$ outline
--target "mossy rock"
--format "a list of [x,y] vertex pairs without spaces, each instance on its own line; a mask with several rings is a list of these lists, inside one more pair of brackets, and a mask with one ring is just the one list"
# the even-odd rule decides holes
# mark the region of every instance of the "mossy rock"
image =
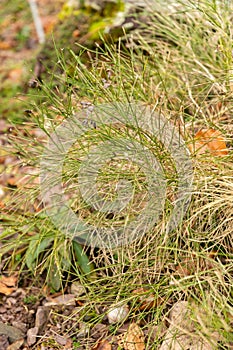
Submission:
[[112,43],[118,41],[119,37],[123,36],[127,30],[123,30],[123,24],[127,22],[127,13],[124,13],[124,3],[121,1],[114,2],[110,0],[100,2],[102,3],[100,8],[94,8],[87,3],[80,8],[74,8],[68,11],[66,7],[64,7],[59,16],[60,20],[54,30],[53,37],[47,38],[46,42],[41,49],[37,57],[37,63],[34,74],[36,78],[44,79],[48,72],[58,73],[60,68],[58,62],[61,58],[69,67],[75,62],[73,54],[78,55],[82,52],[81,59],[83,63],[88,65],[90,58],[90,53],[85,52],[85,49],[95,52],[103,43],[103,41]]

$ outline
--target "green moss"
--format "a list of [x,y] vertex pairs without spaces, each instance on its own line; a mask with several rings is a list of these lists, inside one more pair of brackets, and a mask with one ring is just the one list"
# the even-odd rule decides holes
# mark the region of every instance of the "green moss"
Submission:
[[99,39],[100,33],[103,34],[106,28],[112,24],[112,20],[110,18],[106,18],[96,22],[92,23],[89,28],[90,39],[91,38],[93,40]]
[[[66,67],[72,67],[74,63],[74,58],[70,52],[71,49],[78,56],[84,47],[91,50],[96,50],[96,42],[101,43],[100,37],[103,36],[107,41],[108,37],[114,38],[114,40],[118,39],[122,32],[118,27],[114,28],[114,21],[119,11],[124,11],[124,3],[120,0],[116,2],[103,2],[100,12],[90,6],[84,6],[77,9],[66,4],[59,15],[60,21],[54,32],[53,37],[48,38],[39,55],[39,58],[42,62],[46,72],[51,71],[58,73],[59,69],[57,64],[59,55],[66,63]],[[90,56],[83,54],[82,57],[82,61],[84,64],[88,64]],[[78,35],[72,35],[76,29],[78,31]]]

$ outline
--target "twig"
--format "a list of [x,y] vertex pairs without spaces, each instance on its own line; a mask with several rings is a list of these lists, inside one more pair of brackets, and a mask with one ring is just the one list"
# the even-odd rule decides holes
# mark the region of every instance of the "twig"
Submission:
[[35,26],[39,41],[40,44],[43,44],[45,41],[45,35],[44,30],[42,24],[41,18],[39,14],[38,9],[36,2],[36,0],[28,0],[30,7],[34,22]]

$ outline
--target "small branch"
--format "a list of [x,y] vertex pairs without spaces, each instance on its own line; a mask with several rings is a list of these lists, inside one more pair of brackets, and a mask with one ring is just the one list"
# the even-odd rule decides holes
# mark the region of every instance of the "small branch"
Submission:
[[45,35],[44,30],[42,24],[41,18],[39,14],[38,9],[36,2],[36,0],[28,0],[30,7],[34,22],[37,34],[39,41],[40,44],[43,44],[45,41]]

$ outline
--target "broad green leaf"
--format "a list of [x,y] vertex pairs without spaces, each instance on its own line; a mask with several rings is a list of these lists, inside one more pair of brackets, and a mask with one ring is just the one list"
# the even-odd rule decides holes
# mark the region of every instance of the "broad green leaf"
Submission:
[[73,241],[73,245],[75,256],[77,260],[76,260],[81,271],[85,274],[89,274],[89,275],[93,272],[94,268],[94,264],[89,262],[89,259],[85,252],[83,250],[82,246],[78,243],[75,241]]
[[36,262],[38,258],[40,253],[41,253],[50,245],[53,240],[53,238],[51,237],[46,237],[43,239],[41,239],[41,235],[40,234],[36,234],[38,235],[33,236],[31,240],[28,248],[26,252],[25,257],[27,267],[31,270],[35,269],[36,265]]
[[52,287],[54,291],[58,291],[61,287],[61,277],[59,271],[55,262],[54,261],[50,267],[48,279],[49,278],[48,284]]
[[57,249],[58,259],[60,262],[60,267],[62,271],[66,271],[66,272],[70,270],[71,264],[71,254],[70,250],[65,247],[62,241],[60,245]]

